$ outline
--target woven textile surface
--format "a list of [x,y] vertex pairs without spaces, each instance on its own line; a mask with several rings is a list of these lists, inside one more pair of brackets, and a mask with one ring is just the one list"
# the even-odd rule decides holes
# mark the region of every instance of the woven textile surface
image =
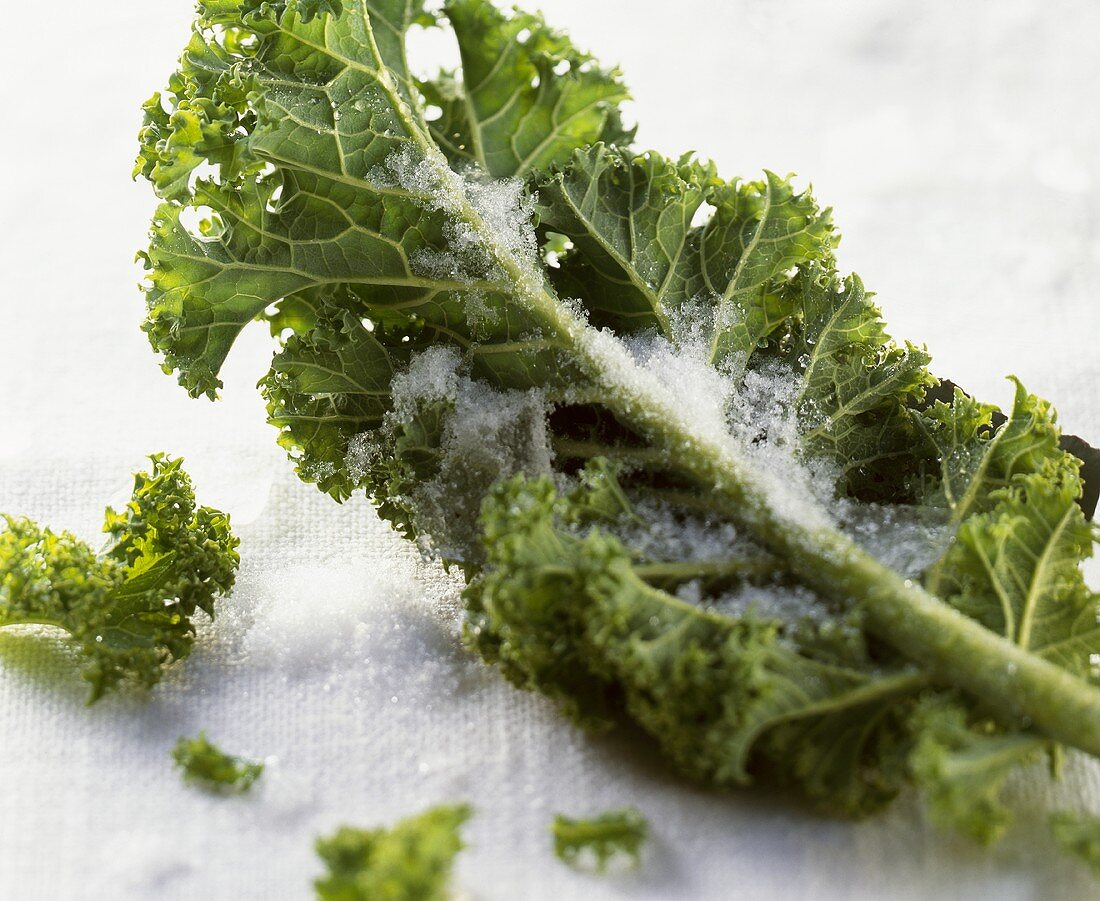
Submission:
[[[625,737],[587,737],[542,699],[516,690],[460,648],[456,582],[401,542],[360,497],[340,507],[294,478],[253,387],[272,351],[260,327],[245,336],[227,365],[221,401],[191,401],[158,367],[141,333],[142,303],[134,263],[154,201],[129,175],[142,100],[163,82],[188,33],[189,0],[100,4],[58,0],[41,28],[34,7],[0,33],[6,78],[0,160],[0,511],[25,514],[96,541],[105,504],[123,502],[144,455],[161,449],[186,458],[202,501],[229,511],[242,538],[240,587],[216,623],[203,625],[196,652],[149,695],[122,691],[91,708],[64,643],[43,634],[0,633],[0,899],[305,899],[319,870],[312,840],[340,824],[379,825],[445,800],[470,800],[476,807],[455,884],[478,899],[1088,898],[1097,891],[1085,868],[1057,854],[1040,821],[1051,804],[1100,806],[1100,764],[1071,757],[1062,783],[1052,785],[1040,771],[1009,786],[1021,825],[992,852],[936,831],[912,798],[868,823],[832,822],[754,793],[711,795],[672,777],[652,752]],[[714,157],[725,174],[798,171],[834,209],[845,238],[838,257],[876,292],[894,335],[928,343],[936,371],[984,399],[1007,403],[1009,372],[1058,406],[1066,430],[1100,442],[1100,154],[1098,5],[1066,0],[901,4],[680,0],[667,17],[664,4],[540,0],[547,17],[603,59],[621,64],[634,91],[640,144],[673,154],[692,147]],[[576,873],[553,858],[547,828],[554,813],[586,814],[633,803],[651,820],[653,840],[639,872],[601,879]],[[268,770],[250,797],[212,798],[182,784],[169,759],[175,739],[202,730],[227,749],[268,759]]]

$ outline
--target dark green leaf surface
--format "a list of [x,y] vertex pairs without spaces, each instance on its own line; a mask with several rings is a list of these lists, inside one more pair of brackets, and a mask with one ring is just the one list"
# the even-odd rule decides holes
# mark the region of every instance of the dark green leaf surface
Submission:
[[549,28],[540,16],[516,11],[507,15],[483,0],[449,0],[444,13],[453,26],[461,54],[463,74],[460,96],[465,116],[460,128],[453,107],[445,115],[450,132],[461,131],[467,157],[493,177],[523,176],[565,161],[574,149],[605,139],[628,144],[630,135],[622,129],[617,106],[629,96],[616,70],[603,70],[593,58],[575,49],[567,37]]
[[551,277],[561,296],[582,298],[595,324],[608,326],[625,333],[653,328],[671,340],[675,337],[672,318],[692,297],[699,264],[699,237],[692,223],[705,199],[707,188],[718,179],[712,169],[686,159],[676,163],[652,153],[639,156],[628,150],[599,144],[587,150],[575,152],[568,166],[558,171],[539,188],[539,213],[543,226],[569,237],[575,248]]

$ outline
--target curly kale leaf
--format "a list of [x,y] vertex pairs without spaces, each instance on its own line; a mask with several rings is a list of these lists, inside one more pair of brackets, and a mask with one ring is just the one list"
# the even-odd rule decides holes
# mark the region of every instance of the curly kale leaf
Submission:
[[755,615],[735,617],[697,607],[649,583],[668,576],[659,563],[636,565],[621,541],[598,530],[577,532],[569,523],[585,519],[574,498],[558,498],[550,482],[515,479],[496,488],[483,513],[489,564],[467,590],[470,641],[517,684],[547,692],[582,720],[606,720],[621,709],[653,736],[680,770],[700,780],[744,785],[754,772],[797,783],[824,806],[849,813],[877,806],[896,792],[898,776],[888,731],[898,728],[894,712],[928,684],[921,674],[898,664],[892,671],[876,665],[853,646],[843,659],[808,642],[801,648],[793,631]]
[[161,678],[165,665],[190,654],[195,636],[193,618],[198,610],[213,618],[216,599],[232,590],[239,559],[228,516],[212,508],[196,505],[192,484],[180,461],[153,455],[151,472],[137,474],[132,499],[121,511],[107,510],[104,531],[110,536],[106,548],[98,554],[69,532],[55,533],[26,519],[5,517],[6,527],[0,534],[0,627],[33,624],[56,627],[69,632],[85,659],[83,677],[91,683],[90,703],[126,680],[150,687]]
[[617,860],[623,859],[636,865],[640,862],[642,850],[648,835],[648,822],[634,807],[606,812],[590,818],[576,819],[557,814],[551,826],[555,853],[562,861],[572,865],[585,866],[590,863],[597,872],[603,872]]
[[575,151],[570,160],[539,186],[539,215],[542,228],[567,236],[573,246],[550,275],[561,296],[583,297],[594,325],[629,325],[633,331],[656,329],[670,339],[674,338],[673,315],[694,297],[701,263],[690,245],[699,243],[701,230],[693,222],[709,192],[720,186],[714,167],[697,163],[687,158],[674,162],[653,153],[637,155],[626,149],[599,144],[588,149]]
[[1100,696],[1089,662],[1100,650],[1096,595],[1084,585],[1080,564],[1093,552],[1076,461],[1064,453],[1051,408],[1021,389],[1008,418],[960,393],[945,397],[923,348],[894,341],[860,279],[837,272],[832,213],[788,178],[722,179],[711,164],[637,152],[621,123],[619,74],[599,67],[536,17],[500,11],[487,0],[455,0],[443,6],[462,55],[462,70],[424,81],[409,72],[404,34],[431,19],[419,2],[206,3],[169,88],[147,106],[138,168],[161,197],[147,253],[147,333],[191,394],[216,394],[219,369],[241,329],[265,319],[281,344],[262,386],[272,419],[301,476],[341,500],[361,490],[411,539],[466,574],[470,641],[516,683],[548,693],[582,721],[606,727],[627,718],[649,733],[678,768],[711,784],[791,784],[828,812],[862,815],[914,782],[923,788],[937,818],[983,840],[998,836],[1008,821],[998,793],[1006,771],[1064,743],[1100,755]]
[[[426,342],[444,335],[476,339],[479,363],[495,378],[529,385],[531,365],[552,361],[551,346],[524,336],[537,325],[508,299],[516,287],[490,258],[500,248],[474,249],[463,266],[454,260],[454,231],[445,207],[473,202],[482,218],[496,215],[495,194],[487,190],[482,202],[459,195],[461,187],[433,144],[399,39],[420,14],[416,4],[365,3],[357,0],[338,21],[327,15],[304,21],[295,4],[265,5],[238,16],[205,6],[190,44],[165,93],[149,103],[138,167],[165,201],[157,212],[145,261],[149,271],[147,333],[191,393],[212,395],[220,383],[216,375],[239,331],[272,303],[319,294],[360,317],[421,331]],[[201,108],[232,148],[191,141],[190,111]],[[571,79],[565,77],[524,106],[528,119],[552,110]],[[187,146],[187,165],[205,162],[216,174],[191,179],[188,187],[166,171],[179,165],[181,143]],[[587,131],[554,131],[549,145],[566,154],[589,139]],[[486,4],[459,4],[454,15],[499,16]],[[465,300],[477,293],[489,314],[472,323]],[[185,211],[201,211],[207,223],[197,235],[187,228]],[[605,106],[623,93],[618,87],[591,109],[602,123],[609,117]],[[563,39],[536,29],[534,34],[568,57]],[[533,362],[515,359],[527,350]]]
[[1092,554],[1093,532],[1077,502],[1082,490],[1079,474],[1080,461],[1059,447],[1059,434],[1049,405],[1031,396],[1017,381],[1015,403],[1007,421],[994,435],[988,425],[988,411],[971,404],[964,431],[949,433],[936,419],[943,410],[930,413],[932,439],[951,444],[943,452],[945,475],[939,490],[958,524],[957,539],[927,577],[936,590],[969,615],[1018,644],[1056,661],[1061,666],[1087,676],[1090,653],[1100,646],[1100,632],[1096,612],[1100,597],[1086,586],[1080,564]]
[[932,817],[943,826],[953,828],[987,845],[1001,837],[1011,821],[1011,814],[999,798],[1005,780],[1017,766],[1034,762],[1045,745],[1037,736],[1006,732],[988,720],[969,723],[966,710],[943,697],[924,702],[915,714],[918,737],[912,753],[911,764],[915,781],[925,789]]
[[[674,162],[654,153],[637,154],[621,146],[598,145],[579,151],[539,187],[539,215],[544,226],[567,236],[576,247],[551,276],[561,295],[582,298],[595,323],[626,331],[656,329],[674,341],[674,312],[703,297],[715,307],[710,359],[727,363],[732,355],[743,365],[752,351],[794,313],[791,301],[778,290],[793,266],[829,260],[836,240],[830,210],[821,210],[809,192],[796,193],[790,181],[768,172],[761,182],[720,181],[714,167],[685,157]],[[694,222],[703,203],[712,204],[714,212],[701,226]]]
[[454,858],[464,846],[459,831],[472,813],[466,804],[437,807],[399,822],[390,828],[360,829],[344,826],[331,835],[317,840],[316,849],[328,869],[328,874],[315,882],[317,897],[323,901],[445,901],[449,896],[450,874]]
[[263,773],[264,763],[226,754],[210,742],[203,732],[194,738],[181,737],[172,750],[174,763],[182,770],[184,779],[188,782],[198,784],[211,791],[229,794],[239,794],[248,791]]

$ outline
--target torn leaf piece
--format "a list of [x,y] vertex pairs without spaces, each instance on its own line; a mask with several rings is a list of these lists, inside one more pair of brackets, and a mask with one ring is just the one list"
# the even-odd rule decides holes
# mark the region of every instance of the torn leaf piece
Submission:
[[473,812],[468,805],[443,805],[400,821],[390,828],[360,829],[344,826],[331,835],[317,840],[316,849],[329,872],[314,883],[319,901],[444,901],[450,897],[449,882],[454,858],[464,846],[459,830]]
[[564,863],[582,867],[592,866],[600,874],[619,861],[638,866],[649,831],[648,822],[634,807],[606,812],[590,818],[573,819],[557,814],[551,826],[555,853]]
[[263,773],[264,763],[227,754],[211,743],[202,731],[195,739],[181,737],[172,750],[173,760],[182,771],[186,782],[196,783],[211,791],[229,794],[238,794],[247,792]]

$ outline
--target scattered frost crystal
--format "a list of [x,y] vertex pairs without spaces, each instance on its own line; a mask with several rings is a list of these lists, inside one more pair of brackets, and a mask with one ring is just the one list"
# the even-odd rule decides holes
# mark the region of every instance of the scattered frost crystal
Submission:
[[423,402],[454,401],[458,391],[461,360],[455,348],[436,346],[416,354],[407,369],[394,376],[391,386],[395,417],[404,421],[410,420]]
[[[686,303],[670,317],[672,341],[652,334],[627,338],[578,326],[575,332],[601,389],[617,394],[624,407],[637,406],[680,425],[681,433],[696,436],[690,446],[663,449],[671,456],[718,451],[734,469],[749,470],[745,482],[760,487],[759,500],[781,518],[799,527],[840,526],[876,556],[908,575],[918,575],[943,549],[935,524],[907,520],[905,513],[835,501],[836,468],[824,460],[803,455],[800,437],[807,411],[802,408],[802,373],[781,360],[750,368],[717,368],[710,363],[710,341],[715,324],[713,300],[701,296]],[[554,474],[546,422],[550,404],[538,392],[498,391],[461,375],[458,352],[438,347],[418,356],[393,382],[393,423],[410,422],[424,404],[441,403],[447,407],[436,477],[417,486],[418,528],[429,551],[467,560],[477,557],[478,549],[470,546],[480,500],[491,484],[514,473]],[[457,173],[440,157],[421,157],[408,147],[391,155],[372,175],[381,185],[410,192],[424,208],[444,213],[445,250],[421,247],[409,260],[416,274],[468,287],[462,294],[472,332],[494,325],[505,299],[493,296],[493,285],[518,300],[541,284],[539,249],[533,225],[534,200],[518,179],[490,180],[474,172]],[[650,560],[716,560],[758,551],[730,525],[642,503],[637,511],[645,527],[623,526],[619,537]],[[762,611],[804,615],[816,598],[783,586],[722,600],[731,609],[751,602]],[[365,436],[349,448],[348,468],[365,473],[378,450]],[[689,583],[679,591],[702,593],[700,585]]]
[[429,278],[454,280],[462,285],[485,281],[515,290],[516,286],[503,267],[505,260],[514,263],[529,284],[517,286],[521,291],[542,283],[538,260],[538,246],[534,226],[535,196],[529,194],[520,178],[490,179],[473,169],[463,174],[454,171],[440,155],[421,157],[409,147],[392,153],[384,165],[371,170],[371,180],[380,187],[407,191],[421,206],[445,214],[444,235],[446,249],[420,248],[411,255],[410,263],[417,273]]
[[[669,419],[681,419],[686,431],[715,448],[726,450],[734,467],[752,467],[751,483],[766,486],[763,495],[772,512],[796,525],[838,527],[875,557],[907,577],[916,578],[944,552],[951,533],[934,513],[914,508],[863,504],[835,497],[839,473],[832,461],[804,454],[800,435],[805,430],[802,372],[779,359],[751,369],[736,379],[709,364],[704,309],[673,319],[675,342],[652,335],[621,340],[608,332],[594,333],[588,340],[588,351],[606,373],[608,391],[616,384],[628,395],[659,399],[659,407]],[[722,521],[692,517],[643,501],[635,509],[643,526],[625,527],[619,534],[626,544],[648,558],[671,561],[722,559],[760,554],[752,543],[738,539],[736,529]],[[830,616],[827,605],[810,590],[784,585],[750,586],[712,601],[725,612],[742,613],[752,608],[760,616],[781,618],[789,622]],[[681,597],[707,603],[697,582],[679,587]],[[694,453],[694,448],[666,448],[667,453]]]
[[[442,431],[435,476],[416,485],[413,507],[417,510],[417,528],[424,538],[420,548],[428,555],[440,554],[451,559],[472,560],[479,555],[477,520],[482,499],[494,483],[520,472],[530,477],[552,474],[552,454],[547,426],[549,404],[538,391],[500,391],[462,374],[460,357],[453,349],[435,346],[415,356],[407,369],[392,380],[394,408],[387,426],[397,429],[412,422],[423,410],[434,405],[442,406]],[[370,464],[375,446],[369,436],[352,443],[347,465],[365,470]]]
[[345,467],[351,479],[360,484],[365,481],[372,468],[382,455],[384,449],[374,438],[373,433],[367,432],[352,437],[349,443],[345,461]]
[[[792,396],[798,375],[777,369],[766,381],[748,385],[748,395],[742,395],[738,381],[709,364],[707,343],[695,339],[676,346],[661,337],[648,336],[624,342],[608,331],[587,330],[579,337],[604,390],[620,394],[628,404],[650,411],[656,425],[674,421],[681,433],[694,436],[694,442],[681,447],[665,448],[668,454],[687,455],[718,452],[731,470],[748,471],[744,483],[761,487],[759,503],[768,505],[772,513],[796,526],[826,527],[832,523],[823,505],[832,500],[833,488],[828,471],[818,464],[808,465],[800,458],[796,411],[783,400]],[[766,394],[768,402],[758,409],[753,400],[762,400]]]
[[741,537],[733,524],[712,518],[682,513],[666,503],[649,499],[639,499],[633,504],[637,517],[619,528],[615,533],[626,546],[634,549],[646,559],[665,562],[695,562],[718,561],[740,556],[749,557],[760,553],[759,549]]
[[717,612],[732,616],[752,615],[759,619],[773,619],[792,625],[804,622],[821,623],[828,621],[834,613],[829,604],[812,590],[800,585],[746,585],[735,591],[726,593],[717,598],[711,606]]
[[676,598],[694,606],[702,606],[703,600],[702,582],[697,579],[681,584],[676,591]]
[[484,329],[491,329],[499,323],[501,315],[497,305],[482,292],[474,291],[465,294],[465,309],[466,319],[470,326],[471,332],[476,336]]
[[924,506],[865,504],[843,498],[836,505],[838,524],[845,533],[879,561],[907,578],[917,578],[947,550],[953,531],[949,524],[947,511]]

